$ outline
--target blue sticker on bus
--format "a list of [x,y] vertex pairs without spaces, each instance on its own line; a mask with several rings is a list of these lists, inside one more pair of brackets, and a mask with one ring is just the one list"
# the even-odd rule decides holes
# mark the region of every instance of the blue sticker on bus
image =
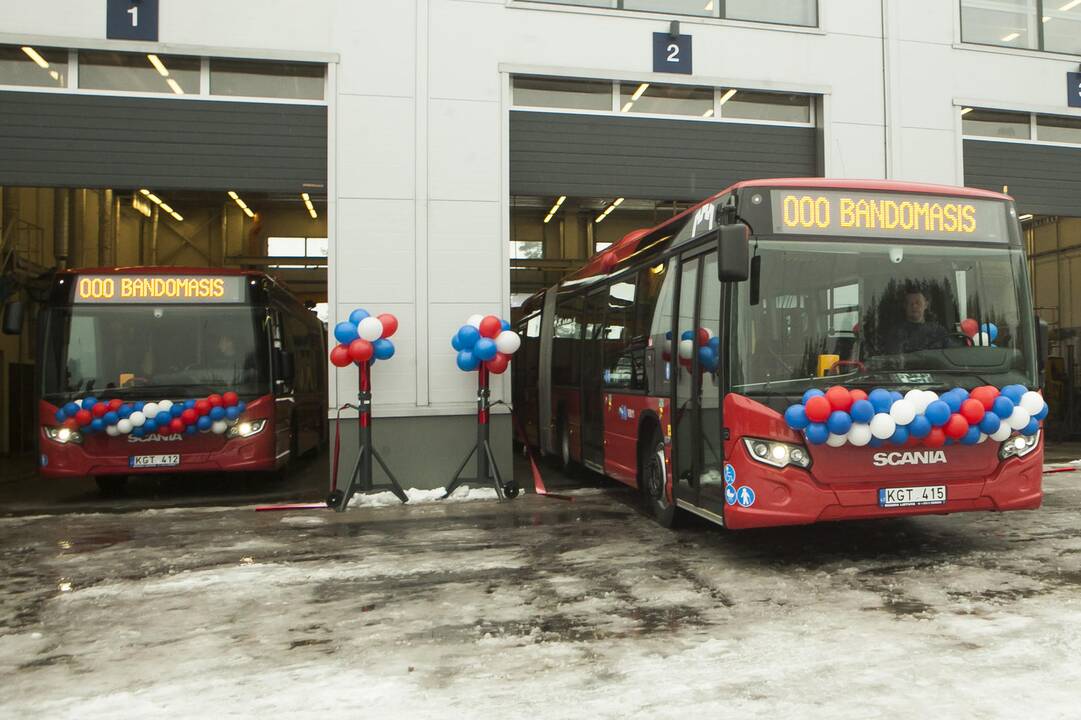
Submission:
[[736,478],[736,472],[734,468],[730,463],[726,463],[724,469],[724,475],[725,483],[730,485],[735,483]]
[[43,467],[47,466],[48,462],[48,458],[46,454],[41,454],[40,457],[40,465]]
[[756,498],[755,492],[749,486],[743,486],[736,490],[736,494],[737,500],[740,506],[746,508],[753,506]]
[[736,495],[736,491],[733,485],[726,485],[725,490],[725,498],[728,505],[735,505],[737,500]]

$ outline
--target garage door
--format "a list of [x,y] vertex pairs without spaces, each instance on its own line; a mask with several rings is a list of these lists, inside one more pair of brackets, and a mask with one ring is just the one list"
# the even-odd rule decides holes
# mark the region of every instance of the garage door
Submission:
[[699,200],[739,180],[774,177],[819,176],[815,128],[756,124],[690,122],[672,119],[637,118],[539,112],[511,112],[510,117],[510,182],[512,195],[622,196],[629,198],[659,198],[687,201]]
[[177,189],[301,192],[305,186],[325,186],[327,170],[327,110],[325,106],[101,96],[0,91],[0,185]]
[[1012,143],[967,139],[963,142],[965,185],[997,191],[1007,185],[1009,194],[1016,199],[1018,212],[1044,215],[1081,216],[1081,149],[1029,143]]

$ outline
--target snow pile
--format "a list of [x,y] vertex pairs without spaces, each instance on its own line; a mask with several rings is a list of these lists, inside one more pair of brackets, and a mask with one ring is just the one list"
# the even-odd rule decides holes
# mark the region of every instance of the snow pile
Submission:
[[[494,488],[478,488],[472,489],[466,484],[456,489],[454,493],[447,499],[443,501],[444,488],[426,489],[410,488],[405,490],[408,497],[410,505],[440,502],[456,502],[498,499]],[[388,491],[367,495],[357,493],[350,501],[350,507],[381,507],[398,505],[402,504],[399,498],[393,493]]]

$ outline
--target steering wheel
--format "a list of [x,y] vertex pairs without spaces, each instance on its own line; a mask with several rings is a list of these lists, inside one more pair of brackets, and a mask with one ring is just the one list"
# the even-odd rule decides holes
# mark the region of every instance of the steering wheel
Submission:
[[133,376],[126,382],[121,385],[121,387],[139,387],[149,385],[149,379],[141,376]]
[[829,372],[840,375],[839,368],[850,366],[856,367],[860,372],[864,373],[866,372],[866,368],[863,362],[855,360],[838,360],[830,367]]

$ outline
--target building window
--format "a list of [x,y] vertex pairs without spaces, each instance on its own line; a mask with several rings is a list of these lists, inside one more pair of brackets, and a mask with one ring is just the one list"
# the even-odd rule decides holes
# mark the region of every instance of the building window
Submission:
[[712,88],[671,85],[660,85],[648,83],[623,83],[621,87],[620,107],[622,112],[709,117],[714,114],[714,93]]
[[805,95],[760,92],[741,90],[737,91],[725,91],[722,97],[721,117],[766,121],[805,123],[811,122],[811,108],[810,97]]
[[817,0],[537,0],[553,4],[570,5],[692,16],[814,27],[818,25]]
[[269,267],[287,269],[313,267],[325,267],[326,263],[322,262],[316,265],[306,264],[302,260],[310,258],[317,258],[325,260],[328,256],[328,239],[324,237],[267,237],[267,256],[273,258],[298,258],[298,263],[273,265]]
[[1081,144],[1081,118],[1038,115],[1036,119],[1037,131],[1037,140],[1046,142],[1067,143]]
[[80,51],[78,58],[79,65],[78,82],[80,88],[100,90],[183,94],[198,94],[200,90],[200,68],[201,62],[199,58],[150,54],[94,51]]
[[539,107],[607,111],[612,110],[612,84],[607,81],[591,81],[530,77],[517,77],[514,80],[513,97],[514,105],[524,107]]
[[324,85],[325,66],[321,64],[222,59],[214,58],[210,62],[210,94],[215,95],[323,100],[324,96]]
[[977,137],[987,137],[1013,139],[1031,139],[1031,123],[1029,114],[1023,113],[993,111],[989,110],[963,110],[963,135]]
[[0,46],[0,85],[65,87],[67,80],[67,50],[32,46]]
[[962,40],[966,42],[1074,54],[1081,54],[1081,3],[1073,0],[961,0]]

